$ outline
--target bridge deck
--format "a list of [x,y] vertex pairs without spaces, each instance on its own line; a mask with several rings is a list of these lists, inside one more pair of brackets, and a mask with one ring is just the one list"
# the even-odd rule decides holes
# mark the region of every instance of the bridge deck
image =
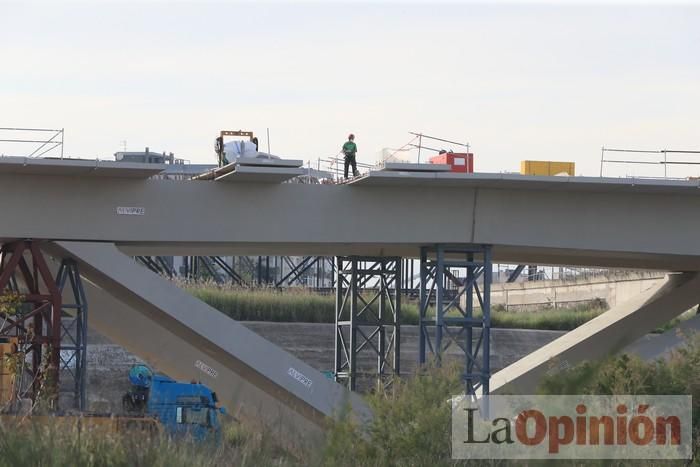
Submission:
[[196,255],[237,254],[332,255],[339,254],[417,256],[421,245],[440,243],[480,243],[494,245],[494,261],[522,263],[586,265],[674,270],[700,270],[700,243],[695,238],[700,229],[700,192],[697,181],[635,181],[628,179],[598,179],[476,174],[472,175],[374,172],[345,186],[322,185],[155,180],[114,176],[50,175],[19,172],[8,173],[0,163],[0,198],[4,200],[0,239],[29,238],[57,240],[114,242],[128,254],[149,255],[187,254]]

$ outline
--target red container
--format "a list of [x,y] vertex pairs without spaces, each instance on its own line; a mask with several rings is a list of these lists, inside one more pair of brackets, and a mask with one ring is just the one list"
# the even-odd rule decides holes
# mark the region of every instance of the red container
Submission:
[[446,164],[451,166],[451,172],[466,173],[474,173],[473,163],[474,157],[473,153],[443,153],[430,158],[429,162],[433,164]]

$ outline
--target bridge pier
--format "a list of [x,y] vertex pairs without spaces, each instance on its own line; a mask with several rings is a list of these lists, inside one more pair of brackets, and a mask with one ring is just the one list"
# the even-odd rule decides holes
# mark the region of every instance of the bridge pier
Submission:
[[[464,352],[464,370],[463,377],[466,395],[489,394],[490,366],[490,294],[492,275],[491,247],[487,245],[438,245],[421,248],[420,275],[419,364],[425,364],[430,353],[437,365],[441,364],[443,353],[454,343]],[[457,276],[459,270],[466,271],[466,277],[461,278]],[[474,304],[474,296],[477,297],[479,312]]]
[[[356,389],[358,381],[376,378],[377,385],[389,386],[394,375],[400,375],[400,333],[402,260],[398,257],[336,257],[335,362],[334,375],[337,382],[345,383],[351,391]],[[363,351],[376,357],[376,371],[369,371],[364,368],[358,369],[358,356]]]

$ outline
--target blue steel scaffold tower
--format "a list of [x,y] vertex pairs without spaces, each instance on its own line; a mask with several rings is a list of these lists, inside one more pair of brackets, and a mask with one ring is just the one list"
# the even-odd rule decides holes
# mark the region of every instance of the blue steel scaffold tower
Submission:
[[[487,245],[437,245],[421,248],[420,269],[420,301],[419,364],[426,364],[429,353],[439,366],[445,352],[453,343],[464,352],[464,370],[463,377],[466,395],[488,394],[490,375],[490,294],[492,275],[491,247]],[[458,278],[458,271],[466,271],[466,277]]]
[[[346,385],[351,390],[356,390],[359,382],[367,383],[369,379],[374,379],[378,387],[386,387],[392,383],[394,376],[400,375],[400,341],[402,260],[397,257],[351,257],[336,257],[335,367],[334,372],[335,380]],[[366,366],[358,365],[358,361],[361,354],[376,359],[376,367],[372,370]]]
[[61,336],[60,371],[63,377],[62,381],[65,386],[71,384],[65,381],[66,377],[72,378],[73,408],[83,411],[87,409],[87,333],[88,303],[77,263],[71,259],[64,259],[61,263],[56,278],[56,285],[63,295],[65,300],[62,304],[61,317]]

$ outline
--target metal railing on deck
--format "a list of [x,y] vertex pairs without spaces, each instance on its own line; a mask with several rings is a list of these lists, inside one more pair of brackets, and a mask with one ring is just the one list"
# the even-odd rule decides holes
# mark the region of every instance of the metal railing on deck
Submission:
[[[24,145],[32,145],[34,148],[31,153],[22,155],[28,157],[40,157],[50,153],[53,156],[57,156],[63,159],[64,155],[64,129],[18,128],[6,128],[0,128],[0,143],[8,143]],[[48,135],[43,138],[42,135]]]

